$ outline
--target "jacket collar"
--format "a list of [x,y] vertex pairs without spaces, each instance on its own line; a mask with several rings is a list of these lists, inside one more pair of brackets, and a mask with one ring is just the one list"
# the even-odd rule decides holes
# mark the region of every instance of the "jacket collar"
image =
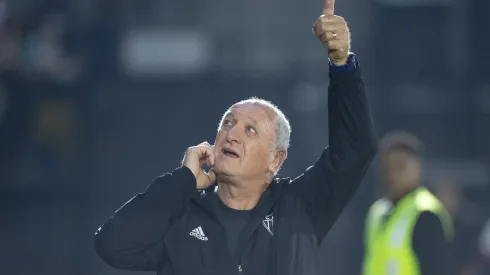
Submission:
[[[282,191],[283,186],[285,179],[274,179],[269,185],[266,189],[261,196],[257,205],[252,211],[252,219],[260,217],[262,219],[266,215],[270,213],[272,208],[276,202],[279,198]],[[212,204],[210,203],[212,196],[217,196],[217,186],[218,185],[214,184],[206,189],[200,190],[197,192],[195,192],[191,198],[192,202],[196,204],[202,208],[211,215],[214,216],[214,212],[212,208]]]

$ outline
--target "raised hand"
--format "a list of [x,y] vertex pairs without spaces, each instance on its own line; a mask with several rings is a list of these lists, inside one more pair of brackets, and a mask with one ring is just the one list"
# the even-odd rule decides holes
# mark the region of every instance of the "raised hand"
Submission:
[[315,21],[313,28],[313,32],[326,48],[328,48],[328,57],[334,65],[339,66],[346,64],[350,50],[351,45],[350,32],[346,22],[343,17],[334,15],[335,0],[324,0],[323,14]]
[[194,175],[196,179],[196,189],[204,189],[210,186],[216,179],[216,174],[211,169],[208,174],[203,168],[204,163],[211,168],[214,163],[214,155],[213,148],[208,142],[204,142],[196,146],[189,147],[186,152],[183,160],[182,165],[190,169]]

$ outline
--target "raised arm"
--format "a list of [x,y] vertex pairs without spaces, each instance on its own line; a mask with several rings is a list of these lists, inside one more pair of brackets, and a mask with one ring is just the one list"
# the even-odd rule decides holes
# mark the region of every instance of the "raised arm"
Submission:
[[364,85],[361,80],[358,64],[354,70],[336,75],[333,71],[338,72],[338,68],[331,68],[328,105],[329,109],[329,145],[322,153],[319,159],[300,176],[292,181],[289,187],[292,194],[299,197],[308,207],[310,217],[318,236],[321,240],[332,226],[352,197],[360,184],[377,151],[377,144],[373,129],[371,118],[366,97]]
[[377,151],[377,142],[374,132],[371,115],[364,84],[361,78],[361,72],[355,54],[349,53],[350,47],[350,35],[343,18],[333,15],[333,0],[326,0],[324,14],[315,23],[314,32],[329,49],[330,67],[330,80],[328,102],[329,145],[314,165],[308,168],[306,172],[291,182],[289,187],[291,194],[297,197],[304,202],[316,231],[318,239],[321,240],[330,229],[350,200],[360,184]]

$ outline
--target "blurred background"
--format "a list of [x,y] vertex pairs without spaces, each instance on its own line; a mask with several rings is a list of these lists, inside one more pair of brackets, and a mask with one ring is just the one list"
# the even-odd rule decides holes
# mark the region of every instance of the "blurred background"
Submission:
[[[11,275],[86,275],[139,274],[114,270],[100,261],[93,248],[93,235],[98,226],[135,193],[142,191],[153,178],[178,166],[185,149],[204,140],[213,141],[219,118],[227,107],[237,101],[254,95],[275,102],[290,119],[293,131],[289,158],[281,172],[282,176],[296,176],[315,161],[328,141],[327,104],[328,69],[326,52],[311,34],[312,24],[322,11],[322,1],[258,0],[241,1],[77,0],[0,0],[0,263],[0,274]],[[490,46],[490,0],[337,0],[336,13],[345,17],[352,31],[353,49],[362,65],[379,136],[393,129],[405,129],[419,136],[426,144],[425,182],[447,205],[455,220],[457,231],[455,245],[458,275],[490,274],[490,141],[490,72],[488,50]],[[359,275],[363,252],[362,233],[366,211],[376,197],[376,160],[363,185],[324,243],[318,260],[322,274]]]

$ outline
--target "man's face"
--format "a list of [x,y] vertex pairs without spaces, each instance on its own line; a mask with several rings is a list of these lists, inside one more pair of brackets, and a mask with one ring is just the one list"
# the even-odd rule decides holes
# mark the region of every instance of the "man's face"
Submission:
[[381,155],[381,168],[386,186],[388,192],[392,192],[396,193],[401,192],[419,183],[421,175],[421,164],[419,159],[414,155],[403,150],[393,149]]
[[274,159],[274,154],[273,147],[276,137],[274,123],[274,113],[266,107],[258,104],[246,103],[234,105],[225,115],[217,134],[214,147],[215,157],[215,161],[213,169],[218,175],[222,176],[246,179],[255,179],[265,176],[269,170]]

